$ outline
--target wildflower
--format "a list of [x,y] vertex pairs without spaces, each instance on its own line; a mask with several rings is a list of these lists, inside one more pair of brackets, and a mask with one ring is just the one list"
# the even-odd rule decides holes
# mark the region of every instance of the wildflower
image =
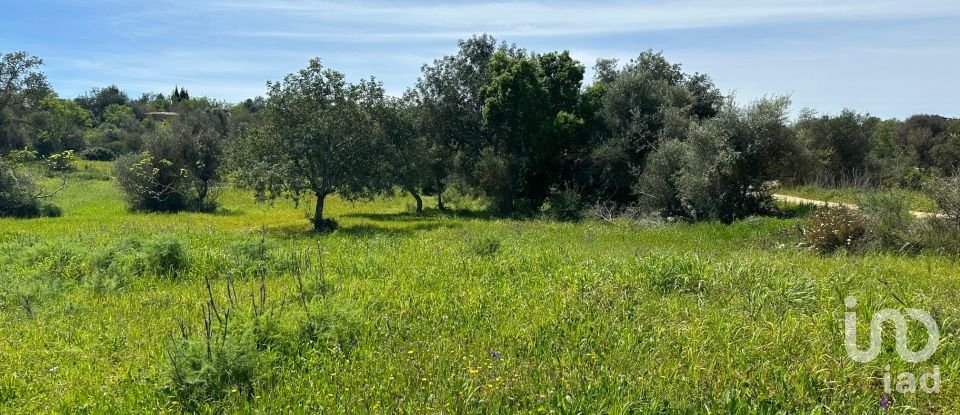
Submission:
[[494,359],[500,359],[501,357],[501,353],[495,350],[491,350],[489,353],[490,357]]
[[476,374],[480,371],[474,368],[469,368],[468,371],[471,374]]

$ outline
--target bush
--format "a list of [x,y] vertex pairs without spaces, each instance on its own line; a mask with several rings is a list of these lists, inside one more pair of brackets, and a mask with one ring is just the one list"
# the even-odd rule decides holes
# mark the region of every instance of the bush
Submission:
[[796,137],[786,123],[789,101],[785,98],[760,100],[748,107],[739,107],[730,101],[717,116],[690,126],[688,132],[662,141],[656,151],[650,155],[648,164],[638,179],[637,193],[641,195],[645,204],[665,216],[682,216],[697,220],[717,220],[727,223],[770,210],[773,201],[764,183],[774,179],[786,154],[792,154],[798,145]]
[[101,147],[91,147],[82,151],[78,154],[80,158],[85,160],[96,161],[112,161],[116,159],[116,153],[109,149]]
[[56,206],[42,202],[40,197],[41,193],[36,184],[33,177],[17,168],[17,166],[0,158],[0,217],[32,218],[42,216],[49,216],[54,217],[62,215],[62,211]]
[[570,188],[565,188],[561,190],[553,188],[546,200],[540,209],[542,213],[551,218],[563,221],[577,221],[583,218],[584,208],[580,192]]
[[859,201],[860,208],[867,231],[865,242],[870,247],[879,249],[914,250],[920,248],[921,238],[916,225],[916,221],[909,209],[909,205],[904,197],[890,192],[875,192],[862,197]]
[[927,247],[943,251],[954,253],[960,252],[960,175],[955,175],[951,177],[932,179],[924,185],[924,192],[936,203],[938,210],[938,216],[930,219],[925,234],[925,239]]
[[220,401],[232,395],[252,399],[254,395],[254,385],[260,360],[260,354],[256,347],[255,339],[249,326],[245,327],[236,315],[228,315],[224,321],[222,315],[209,315],[217,312],[207,308],[205,312],[205,328],[202,337],[192,337],[182,328],[182,337],[174,340],[167,351],[170,364],[169,375],[172,385],[172,391],[179,403],[189,411],[198,411],[208,406],[214,406]]
[[179,239],[171,235],[158,235],[144,245],[142,254],[144,262],[144,269],[158,276],[162,276],[174,278],[179,276],[189,268],[189,259],[185,248]]
[[118,183],[130,207],[135,210],[169,212],[186,210],[209,211],[216,209],[216,198],[220,176],[219,171],[224,132],[216,127],[204,123],[211,121],[201,114],[183,114],[172,126],[161,128],[144,142],[145,149],[142,153],[118,158],[114,166]]
[[76,166],[76,157],[73,150],[68,150],[61,153],[53,154],[46,158],[45,162],[45,166],[50,173],[57,173],[66,172],[75,170]]
[[164,159],[158,159],[148,152],[133,154],[118,158],[114,165],[114,171],[118,184],[121,189],[128,204],[132,209],[137,210],[160,212],[173,212],[183,210],[188,206],[184,196],[182,179],[186,172],[178,170],[172,162]]
[[950,177],[933,179],[927,182],[923,187],[925,194],[934,201],[938,208],[939,212],[947,222],[952,223],[955,228],[960,232],[960,174]]
[[811,217],[808,227],[804,233],[804,239],[816,250],[823,253],[830,253],[842,248],[850,249],[857,246],[867,234],[867,226],[862,215],[849,207],[827,207],[818,209]]

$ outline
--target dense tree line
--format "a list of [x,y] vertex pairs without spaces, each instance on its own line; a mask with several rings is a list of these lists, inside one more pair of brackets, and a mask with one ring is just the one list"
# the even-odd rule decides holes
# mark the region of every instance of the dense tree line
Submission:
[[177,85],[169,95],[147,94],[133,100],[117,86],[101,87],[71,101],[54,95],[40,69],[42,61],[23,52],[3,55],[0,71],[0,153],[29,149],[42,159],[71,149],[87,159],[116,161],[118,181],[133,208],[149,210],[213,209],[217,184],[228,176],[263,200],[285,197],[314,203],[314,226],[319,229],[333,225],[322,213],[327,195],[361,198],[400,190],[415,199],[418,213],[423,209],[423,195],[434,195],[440,211],[450,191],[482,197],[500,214],[545,214],[574,219],[585,206],[601,204],[613,207],[639,206],[664,215],[730,221],[770,209],[769,182],[919,187],[928,177],[950,175],[960,166],[960,121],[934,115],[916,115],[903,120],[884,120],[848,109],[831,116],[804,109],[791,121],[788,98],[772,97],[741,105],[721,93],[706,74],[688,73],[659,53],[647,50],[625,64],[602,58],[595,63],[593,80],[584,80],[585,67],[566,52],[536,53],[480,35],[459,42],[457,52],[424,65],[420,79],[400,97],[389,97],[376,79],[346,82],[346,76],[314,59],[304,69],[268,84],[268,95],[232,105],[192,95]]

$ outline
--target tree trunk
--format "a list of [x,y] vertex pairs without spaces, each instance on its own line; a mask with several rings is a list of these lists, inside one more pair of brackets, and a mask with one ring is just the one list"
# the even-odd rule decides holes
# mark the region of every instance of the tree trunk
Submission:
[[422,215],[423,203],[421,196],[415,191],[411,189],[407,191],[414,197],[414,198],[416,202],[416,215]]
[[437,179],[437,207],[439,211],[444,211],[445,209],[442,196],[443,191],[443,187],[441,182],[440,179]]
[[317,200],[315,210],[315,215],[313,219],[314,226],[314,230],[320,231],[324,229],[324,225],[323,211],[326,194],[316,193]]

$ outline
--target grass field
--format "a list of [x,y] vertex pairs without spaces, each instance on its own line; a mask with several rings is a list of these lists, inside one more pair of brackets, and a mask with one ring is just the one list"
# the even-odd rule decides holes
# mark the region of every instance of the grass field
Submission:
[[[796,219],[753,218],[728,226],[712,223],[637,227],[622,223],[493,220],[480,213],[409,215],[406,198],[350,203],[335,199],[326,205],[341,229],[325,235],[311,233],[304,207],[255,205],[249,193],[227,189],[220,198],[224,210],[215,214],[139,214],[126,211],[105,164],[93,163],[82,171],[54,201],[65,209],[62,218],[26,220],[0,219],[0,413],[176,413],[185,410],[235,413],[782,413],[837,414],[879,413],[884,371],[921,373],[939,365],[943,381],[940,394],[895,394],[891,413],[954,413],[960,406],[960,348],[958,344],[960,271],[954,259],[937,256],[823,256],[797,249]],[[270,328],[252,351],[251,388],[227,385],[220,400],[190,407],[177,395],[170,355],[180,335],[179,319],[196,338],[202,330],[207,278],[221,310],[227,306],[228,286],[236,293],[235,320],[242,322],[259,296],[262,268]],[[845,297],[856,296],[862,345],[870,316],[878,309],[912,307],[931,312],[941,326],[942,340],[932,359],[918,365],[900,361],[888,333],[879,359],[865,365],[849,360],[843,346]],[[158,247],[182,246],[187,261],[182,269],[130,265],[150,262]],[[926,334],[913,326],[911,347],[918,350]]]

